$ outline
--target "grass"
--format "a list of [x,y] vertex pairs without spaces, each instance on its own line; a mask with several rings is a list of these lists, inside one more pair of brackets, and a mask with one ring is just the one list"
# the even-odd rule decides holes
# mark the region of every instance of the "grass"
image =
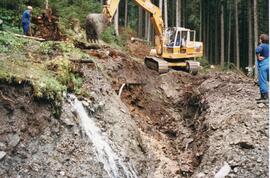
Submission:
[[20,84],[25,81],[29,82],[33,86],[34,92],[34,96],[61,102],[63,94],[69,90],[80,93],[80,88],[84,80],[79,76],[77,72],[72,70],[72,64],[69,59],[77,60],[88,57],[87,55],[74,48],[72,44],[67,44],[63,42],[45,42],[41,43],[36,41],[15,37],[12,33],[2,32],[0,34],[0,79],[11,83],[15,82]]

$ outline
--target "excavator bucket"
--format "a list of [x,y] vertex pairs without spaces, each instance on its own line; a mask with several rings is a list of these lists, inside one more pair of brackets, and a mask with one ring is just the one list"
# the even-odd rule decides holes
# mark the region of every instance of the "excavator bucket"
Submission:
[[92,13],[87,16],[85,26],[86,31],[86,35],[87,41],[93,43],[97,43],[100,35],[101,33],[108,24],[109,22],[106,17],[102,14],[94,13]]

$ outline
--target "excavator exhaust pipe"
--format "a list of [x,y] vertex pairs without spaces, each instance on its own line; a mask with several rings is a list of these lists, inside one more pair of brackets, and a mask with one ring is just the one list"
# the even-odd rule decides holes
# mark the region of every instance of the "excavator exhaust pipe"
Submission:
[[87,41],[93,43],[97,43],[100,35],[101,33],[109,23],[108,19],[102,14],[96,13],[91,13],[86,17],[86,21],[85,25],[86,35]]

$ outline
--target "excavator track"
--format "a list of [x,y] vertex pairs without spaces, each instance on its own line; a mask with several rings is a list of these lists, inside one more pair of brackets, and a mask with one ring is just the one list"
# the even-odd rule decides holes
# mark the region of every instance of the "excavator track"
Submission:
[[160,74],[168,72],[169,68],[168,66],[168,62],[164,60],[157,57],[150,56],[146,56],[144,60],[145,65],[149,68],[153,70],[158,71]]
[[200,65],[200,63],[195,61],[186,61],[187,66],[186,64],[186,70],[190,73],[194,75],[196,75],[198,72]]

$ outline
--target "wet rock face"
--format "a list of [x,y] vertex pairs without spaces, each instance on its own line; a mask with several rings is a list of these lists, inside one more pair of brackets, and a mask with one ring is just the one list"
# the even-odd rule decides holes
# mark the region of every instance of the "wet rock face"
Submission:
[[[52,108],[49,102],[34,100],[31,96],[31,87],[24,87],[12,86],[5,84],[1,84],[0,87],[0,151],[0,177],[17,177],[15,176],[27,177],[31,176],[36,177],[57,177],[61,176],[74,177],[109,177],[104,169],[104,165],[98,160],[92,143],[81,128],[80,119],[69,103],[63,103],[62,114],[59,119],[54,118],[52,114]],[[133,122],[124,106],[116,95],[102,96],[106,93],[106,88],[103,86],[104,91],[93,94],[93,101],[86,99],[84,103],[85,107],[94,118],[102,132],[109,138],[109,143],[114,143],[113,149],[116,153],[120,153],[124,162],[130,163],[136,169],[138,174],[143,175],[144,161],[144,155],[139,146],[139,134],[135,127]]]
[[[67,118],[55,119],[52,115],[52,108],[49,102],[43,101],[36,101],[31,96],[31,87],[27,86],[12,86],[4,84],[0,84],[0,142],[0,177],[16,177],[18,176],[27,177],[31,176],[36,177],[45,177],[43,176],[56,177],[62,175],[77,177],[83,177],[93,173],[103,175],[101,167],[95,160],[93,153],[91,149],[91,143],[81,138],[80,127],[75,127],[77,124],[72,113],[68,114],[70,121],[66,121]],[[89,167],[89,165],[98,165],[94,166]]]

